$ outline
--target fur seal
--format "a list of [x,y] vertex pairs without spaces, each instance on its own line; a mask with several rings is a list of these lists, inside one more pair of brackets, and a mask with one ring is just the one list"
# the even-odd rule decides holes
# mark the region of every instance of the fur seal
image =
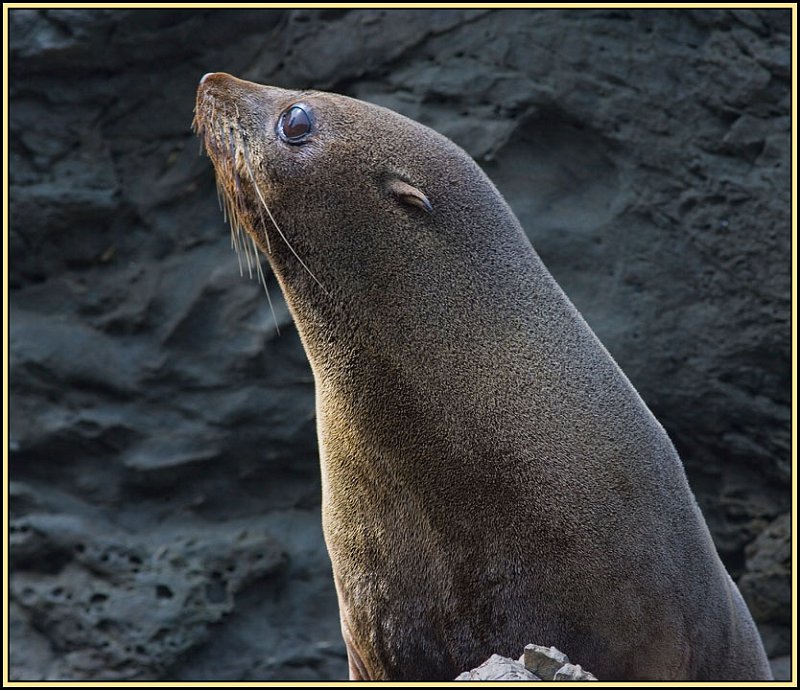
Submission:
[[446,681],[495,653],[509,656],[531,641],[556,646],[603,680],[752,680],[772,678],[760,638],[744,602],[718,556],[672,443],[633,387],[543,265],[505,201],[475,162],[447,138],[390,110],[339,95],[264,86],[212,72],[198,86],[194,125],[211,157],[238,242],[249,238],[269,259],[295,319],[315,377],[322,481],[323,528],[332,563],[352,679]]

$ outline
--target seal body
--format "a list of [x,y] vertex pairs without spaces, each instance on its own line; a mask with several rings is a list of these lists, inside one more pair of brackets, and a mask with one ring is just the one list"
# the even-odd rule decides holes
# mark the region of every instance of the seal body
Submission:
[[745,604],[719,558],[671,441],[618,366],[544,267],[500,193],[467,154],[443,136],[390,110],[334,94],[285,91],[217,73],[206,76],[197,91],[196,120],[232,215],[268,257],[296,321],[315,376],[323,497],[323,528],[332,563],[352,679],[449,680],[495,653],[515,657],[528,642],[555,646],[603,680],[751,680],[772,678],[761,642]]

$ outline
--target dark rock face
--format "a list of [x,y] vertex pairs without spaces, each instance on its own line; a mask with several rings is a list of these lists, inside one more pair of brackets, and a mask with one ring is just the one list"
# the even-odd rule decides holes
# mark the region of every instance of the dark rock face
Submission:
[[319,483],[312,376],[274,279],[268,282],[282,334],[278,336],[259,285],[241,280],[215,198],[212,168],[189,131],[197,81],[212,70],[286,87],[332,90],[390,106],[447,134],[479,160],[518,214],[540,255],[659,418],[677,445],[722,556],[741,583],[757,619],[768,628],[772,655],[788,653],[788,572],[771,522],[789,510],[790,432],[790,11],[716,10],[12,10],[10,14],[10,272],[11,674],[16,679],[314,680],[347,675],[330,572],[319,525]]
[[96,520],[65,514],[38,514],[15,520],[12,532],[12,568],[28,575],[15,578],[11,588],[17,616],[21,609],[29,613],[31,625],[59,644],[51,653],[47,667],[40,667],[36,656],[22,658],[15,670],[19,677],[35,675],[93,680],[99,672],[106,679],[157,679],[183,654],[209,638],[214,624],[233,611],[235,596],[248,584],[278,575],[287,558],[259,524],[249,520],[236,531],[232,522],[185,529],[172,526],[137,537]]
[[742,594],[746,598],[754,616],[761,624],[765,646],[769,654],[780,654],[790,648],[792,610],[791,603],[791,518],[789,513],[785,513],[773,521],[746,549],[746,570],[739,583]]

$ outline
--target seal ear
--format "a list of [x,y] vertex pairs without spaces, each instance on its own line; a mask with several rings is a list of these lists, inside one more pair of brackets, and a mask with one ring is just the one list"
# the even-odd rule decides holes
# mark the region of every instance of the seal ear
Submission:
[[398,198],[398,200],[404,203],[415,206],[425,211],[429,214],[433,212],[433,208],[427,197],[422,191],[399,178],[395,177],[390,180],[387,185],[388,191]]

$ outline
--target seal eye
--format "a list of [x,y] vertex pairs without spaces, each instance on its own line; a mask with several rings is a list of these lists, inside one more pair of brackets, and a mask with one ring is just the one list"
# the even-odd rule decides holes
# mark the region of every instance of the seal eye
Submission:
[[282,113],[278,122],[277,129],[278,135],[286,142],[292,144],[299,144],[304,143],[311,131],[312,127],[312,120],[310,112],[302,105],[297,104],[291,106]]

